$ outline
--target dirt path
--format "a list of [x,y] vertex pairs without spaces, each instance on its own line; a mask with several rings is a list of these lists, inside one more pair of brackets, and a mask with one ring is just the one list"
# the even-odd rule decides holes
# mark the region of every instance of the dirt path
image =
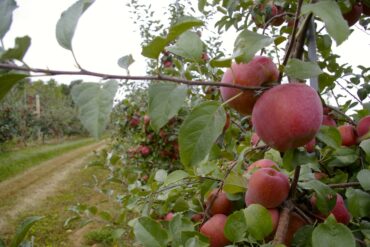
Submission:
[[[105,146],[106,142],[102,141],[83,147],[79,148],[47,161],[41,164],[31,168],[25,172],[0,183],[0,232],[7,227],[7,222],[16,217],[20,213],[36,207],[56,191],[59,185],[68,178],[69,175],[76,171],[84,165],[86,160],[92,153],[92,151],[100,149]],[[11,200],[11,205],[5,203]]]

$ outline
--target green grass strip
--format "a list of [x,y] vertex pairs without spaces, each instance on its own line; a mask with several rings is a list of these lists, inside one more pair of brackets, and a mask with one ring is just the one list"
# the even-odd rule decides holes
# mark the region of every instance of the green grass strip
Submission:
[[96,140],[89,138],[80,139],[71,141],[67,141],[59,144],[47,144],[39,146],[27,147],[23,149],[14,151],[0,153],[0,182],[22,172],[27,169],[31,167],[58,156],[72,150],[95,142]]

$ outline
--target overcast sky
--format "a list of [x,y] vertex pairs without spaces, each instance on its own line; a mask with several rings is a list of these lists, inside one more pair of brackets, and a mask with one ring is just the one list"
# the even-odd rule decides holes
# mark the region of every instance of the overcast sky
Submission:
[[[117,60],[124,55],[132,54],[136,61],[130,69],[132,75],[143,75],[145,71],[145,62],[141,55],[140,36],[136,26],[134,26],[128,12],[129,8],[126,6],[127,0],[96,0],[94,4],[86,11],[80,20],[73,41],[73,46],[79,63],[86,69],[97,72],[122,74],[126,72],[117,65]],[[55,26],[62,12],[75,2],[75,0],[17,0],[18,6],[14,13],[11,29],[5,37],[4,41],[6,48],[13,47],[15,37],[29,35],[32,40],[31,46],[24,60],[32,67],[69,70],[75,69],[74,61],[70,52],[60,47],[55,38]],[[335,50],[342,56],[342,60],[356,66],[360,64],[370,67],[370,36],[357,28],[353,28],[357,31],[343,44]],[[237,34],[232,31],[225,35],[224,44],[225,49],[231,53],[233,44]],[[159,16],[171,0],[162,0],[160,1],[150,1],[157,10]],[[56,81],[64,83],[81,77],[58,76]],[[99,81],[99,78],[86,78],[91,81]]]

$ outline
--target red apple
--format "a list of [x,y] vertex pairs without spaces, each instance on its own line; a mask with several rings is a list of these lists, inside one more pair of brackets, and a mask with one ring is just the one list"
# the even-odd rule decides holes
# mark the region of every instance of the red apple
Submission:
[[194,222],[201,222],[203,220],[204,216],[204,214],[202,213],[195,213],[197,214],[193,214],[191,217],[191,220]]
[[300,216],[297,213],[293,212],[290,215],[289,223],[284,243],[287,246],[291,246],[291,242],[292,242],[294,235],[299,229],[305,225],[307,225],[307,222]]
[[148,156],[151,152],[151,151],[150,147],[143,145],[142,144],[139,148],[139,150],[143,157],[144,156]]
[[255,204],[260,204],[267,208],[274,208],[278,207],[281,203],[287,199],[289,193],[290,187],[289,180],[286,175],[271,168],[261,168],[252,174],[248,182],[247,191],[245,195],[245,201],[246,205]]
[[259,135],[258,137],[257,133],[254,132],[251,137],[251,143],[252,147],[257,147],[258,143],[259,145],[260,140]]
[[171,221],[173,219],[174,215],[174,213],[170,212],[169,213],[168,212],[164,218],[165,221]]
[[[232,64],[231,68],[227,69],[222,78],[222,83],[234,84],[244,86],[260,86],[266,83],[276,81],[278,78],[279,72],[276,66],[272,61],[272,59],[267,57],[261,56],[255,56],[249,63],[243,64]],[[257,99],[255,92],[250,90],[246,90],[239,96],[228,103],[229,105],[243,115],[247,115],[251,113],[254,105]],[[238,89],[225,87],[221,87],[220,90],[223,100],[226,101],[232,98],[242,92],[242,91]]]
[[359,2],[353,5],[351,10],[348,12],[343,14],[343,18],[347,21],[348,25],[348,26],[352,26],[360,19],[363,9],[363,7],[361,3]]
[[357,127],[356,131],[357,130],[358,137],[360,138],[366,135],[370,130],[370,116],[366,116],[366,117],[361,118],[358,123]]
[[322,172],[314,172],[314,175],[315,179],[320,180],[321,180],[328,177],[328,175],[326,173]]
[[331,117],[328,115],[323,115],[322,125],[329,126],[337,127],[335,126],[337,126],[335,120]]
[[149,115],[144,115],[143,119],[144,123],[144,125],[147,125],[145,126],[149,125],[150,121],[150,119]]
[[278,226],[280,214],[278,209],[276,208],[272,208],[274,209],[268,209],[268,210],[271,215],[273,228],[273,232],[275,232]]
[[140,121],[140,118],[137,116],[133,116],[130,121],[130,123],[129,123],[131,127],[135,127],[139,125]]
[[357,142],[357,134],[354,126],[350,125],[342,125],[337,128],[340,133],[342,141],[342,145],[345,146],[351,146],[356,144]]
[[312,140],[307,143],[304,147],[308,153],[310,153],[314,152],[316,143],[316,141],[314,137]]
[[262,159],[257,161],[256,161],[250,165],[247,169],[248,172],[254,171],[260,168],[273,168],[278,170],[279,168],[279,167],[274,161],[267,159]]
[[269,146],[279,151],[284,151],[304,145],[315,137],[321,125],[323,116],[323,109],[320,98],[314,89],[302,83],[292,83],[276,86],[266,91],[257,101],[254,107],[252,115],[253,125],[259,137]]
[[173,66],[173,65],[172,61],[167,60],[167,62],[166,60],[163,64],[165,68],[172,68]]
[[229,244],[230,242],[225,236],[224,231],[225,223],[226,225],[227,216],[222,214],[217,214],[213,216],[206,222],[201,226],[200,231],[202,234],[209,238],[210,242],[210,247],[223,247]]
[[[331,211],[330,213],[333,214],[337,221],[337,222],[342,223],[346,225],[349,224],[351,217],[351,216],[348,210],[345,205],[343,198],[340,194],[339,194],[337,192],[336,203],[334,207]],[[311,204],[315,210],[317,210],[316,205],[316,200],[317,200],[315,196],[312,196],[310,199]],[[319,216],[327,217],[329,215],[324,215],[320,213]]]
[[230,115],[227,111],[226,114],[226,120],[223,130],[224,133],[230,126],[230,121],[231,123],[230,116]]
[[[226,192],[225,192],[221,190],[218,194],[217,193],[218,189],[219,188],[217,188],[213,190],[209,195],[206,202],[206,207],[208,208],[212,201],[215,200],[214,201],[210,210],[209,211],[211,215],[220,214],[222,214],[227,215],[231,213],[233,208],[232,202],[227,198]],[[214,199],[214,198],[216,195],[217,194],[217,197]]]

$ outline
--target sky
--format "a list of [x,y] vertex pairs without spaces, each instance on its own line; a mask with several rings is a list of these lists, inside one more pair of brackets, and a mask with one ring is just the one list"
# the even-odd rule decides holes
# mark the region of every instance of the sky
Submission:
[[[130,67],[131,75],[145,75],[145,60],[141,55],[140,38],[138,27],[134,25],[129,13],[129,7],[126,6],[127,0],[96,0],[94,4],[84,13],[79,22],[73,40],[73,47],[78,61],[83,68],[91,71],[116,74],[125,74],[124,70],[117,65],[117,61],[120,57],[130,54],[134,55],[135,63]],[[17,0],[18,8],[14,11],[11,29],[5,36],[4,43],[6,48],[13,47],[15,37],[28,35],[32,38],[31,46],[26,55],[25,60],[28,65],[35,68],[45,68],[63,70],[76,70],[75,64],[71,52],[59,46],[55,37],[55,26],[62,12],[72,5],[76,0]],[[370,67],[370,35],[360,31],[360,27],[353,27],[355,31],[345,43],[334,49],[341,57],[341,61],[356,66],[360,64]],[[237,34],[231,29],[225,36],[223,44],[226,51],[231,53],[233,49],[233,44]],[[73,80],[82,78],[89,81],[99,82],[100,78],[61,76],[57,76],[56,81],[63,83],[67,83]],[[150,1],[159,16],[171,0],[162,0],[160,1]]]

